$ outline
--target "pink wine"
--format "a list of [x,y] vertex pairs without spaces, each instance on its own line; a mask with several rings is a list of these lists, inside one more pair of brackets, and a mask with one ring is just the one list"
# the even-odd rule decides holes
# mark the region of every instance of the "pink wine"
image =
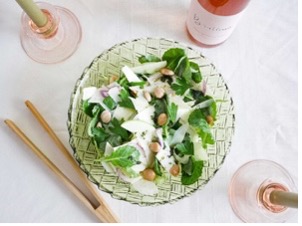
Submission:
[[187,20],[187,29],[190,36],[193,40],[201,44],[210,45],[215,45],[219,44],[223,42],[231,35],[250,0],[192,0],[189,10]]

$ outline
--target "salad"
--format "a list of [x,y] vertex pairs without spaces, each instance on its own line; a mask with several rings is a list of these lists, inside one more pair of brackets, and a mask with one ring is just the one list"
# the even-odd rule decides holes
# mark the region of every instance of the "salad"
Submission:
[[87,87],[83,89],[83,111],[91,118],[87,131],[98,152],[98,156],[95,161],[102,165],[106,171],[117,175],[124,181],[132,184],[133,188],[142,194],[151,195],[158,193],[158,185],[171,177],[180,177],[182,185],[189,185],[198,181],[202,174],[204,163],[208,159],[206,150],[207,146],[215,143],[211,130],[216,120],[216,102],[212,97],[206,94],[206,85],[202,78],[202,74],[198,65],[189,59],[182,48],[172,48],[165,51],[161,58],[154,55],[139,56],[140,65],[135,67],[122,66],[120,76],[110,76],[110,84],[99,87]]

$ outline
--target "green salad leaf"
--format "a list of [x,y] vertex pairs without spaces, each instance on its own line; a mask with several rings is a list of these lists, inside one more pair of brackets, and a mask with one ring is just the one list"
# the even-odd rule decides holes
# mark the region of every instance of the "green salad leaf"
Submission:
[[175,92],[178,95],[184,95],[187,90],[191,87],[189,84],[187,84],[186,80],[182,77],[178,77],[174,83],[172,83],[171,87]]
[[184,140],[182,143],[179,143],[175,145],[176,154],[181,155],[179,156],[188,155],[193,155],[194,153],[194,147],[192,142],[191,141],[190,137],[188,133],[186,133]]
[[150,54],[149,55],[145,55],[138,58],[138,61],[142,64],[150,62],[160,62],[161,60],[160,58],[154,55]]
[[190,67],[192,75],[192,80],[197,83],[200,83],[202,80],[202,75],[199,68],[198,64],[194,63],[195,62],[190,62]]
[[130,95],[126,89],[121,89],[119,96],[121,99],[122,100],[117,103],[122,107],[133,109],[135,110],[135,108],[130,98],[129,99]]
[[168,104],[167,109],[170,122],[173,124],[176,122],[177,114],[178,107],[175,103],[171,102],[173,103]]
[[117,105],[115,101],[109,96],[108,96],[104,98],[103,103],[111,110],[115,109]]
[[181,183],[184,185],[189,185],[193,184],[197,181],[202,174],[203,166],[203,161],[196,161],[194,157],[192,155],[189,160],[186,164],[182,164],[182,170]]
[[101,161],[109,162],[116,166],[124,168],[130,167],[139,163],[139,158],[140,154],[138,150],[135,147],[127,145],[119,148],[110,155],[103,158]]
[[175,69],[177,66],[179,61],[182,57],[186,56],[184,50],[180,48],[172,48],[168,50],[163,54],[162,59],[163,60],[167,61],[167,68],[172,69],[170,70],[175,70]]
[[202,141],[203,147],[206,148],[207,146],[207,144],[214,144],[214,142],[215,142],[209,125],[207,121],[206,120],[205,116],[201,110],[202,109],[195,109],[190,115],[188,119],[189,125],[192,126],[201,139]]

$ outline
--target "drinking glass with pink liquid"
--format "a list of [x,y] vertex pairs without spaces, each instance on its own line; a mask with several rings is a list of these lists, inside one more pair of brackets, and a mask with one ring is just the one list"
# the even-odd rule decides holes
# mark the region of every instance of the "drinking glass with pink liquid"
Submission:
[[272,161],[266,160],[253,160],[240,167],[234,174],[229,186],[229,197],[230,203],[234,212],[242,221],[252,223],[278,223],[285,222],[297,212],[298,204],[298,195],[296,192],[296,187],[294,182],[289,173],[280,165]]

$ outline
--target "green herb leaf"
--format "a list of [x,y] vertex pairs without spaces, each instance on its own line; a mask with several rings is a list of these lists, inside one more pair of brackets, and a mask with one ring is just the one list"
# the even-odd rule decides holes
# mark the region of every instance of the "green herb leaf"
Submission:
[[144,81],[140,81],[142,82],[129,82],[129,86],[139,86],[141,88],[145,87],[143,86],[148,82]]
[[104,157],[103,161],[110,162],[114,165],[119,167],[124,168],[130,167],[139,163],[139,158],[140,154],[138,150],[135,147],[127,145],[126,146],[120,147],[109,156]]
[[154,171],[156,175],[161,176],[162,176],[162,170],[159,162],[158,159],[155,158],[154,163]]
[[174,103],[173,102],[167,106],[167,108],[169,119],[173,125],[176,121],[178,106]]
[[95,112],[96,108],[101,107],[98,104],[94,103],[89,103],[88,100],[84,100],[86,101],[83,101],[83,109],[84,113],[88,115],[89,117],[93,117]]
[[187,57],[185,56],[184,56],[180,58],[177,65],[175,69],[175,73],[179,76],[183,77],[185,80],[187,84],[189,84],[191,83],[192,75],[191,70],[190,63]]
[[193,155],[194,153],[194,148],[193,144],[190,140],[189,134],[187,133],[186,133],[184,141],[182,143],[178,143],[175,147],[175,148],[177,154],[188,155]]
[[202,111],[199,109],[195,109],[190,115],[188,119],[189,125],[193,127],[201,139],[202,140],[203,148],[207,148],[207,144],[214,144],[215,142],[209,126]]
[[182,164],[182,170],[181,183],[184,185],[190,185],[195,183],[199,178],[202,174],[203,166],[203,161],[196,161],[194,157],[192,156],[188,162],[187,164]]
[[130,140],[128,131],[122,127],[121,128],[121,124],[125,121],[120,121],[115,118],[113,118],[110,122],[108,127],[110,131],[114,134],[121,136],[121,137],[124,141],[128,141]]
[[160,62],[161,60],[161,59],[154,55],[150,54],[151,55],[147,55],[139,57],[138,61],[142,64],[150,62]]
[[129,99],[129,94],[125,89],[121,89],[119,96],[121,99],[121,101],[117,103],[122,107],[133,109],[135,110],[135,108],[130,98]]
[[179,48],[172,48],[168,50],[163,54],[163,55],[162,59],[166,61],[167,61],[167,68],[168,68],[174,71],[174,70],[178,64],[179,60],[184,56],[185,56],[185,51],[183,49]]
[[171,87],[175,92],[178,95],[183,95],[191,86],[186,82],[185,78],[181,77],[178,77],[174,83],[172,83]]
[[109,96],[108,96],[104,98],[103,103],[111,110],[115,109],[117,105],[115,101]]
[[155,124],[157,124],[157,120],[158,116],[162,113],[166,113],[167,115],[167,104],[165,98],[161,98],[163,99],[155,99],[154,104],[155,111],[154,112],[154,117],[153,117]]
[[99,144],[105,141],[109,138],[110,135],[107,133],[106,132],[103,128],[95,127],[91,129],[93,130],[92,131],[93,137],[98,144]]
[[93,117],[88,126],[88,135],[91,137],[95,136],[93,134],[93,128],[95,128],[99,120],[99,116],[103,109],[100,107],[99,107],[93,116]]
[[197,83],[200,83],[202,80],[202,75],[199,68],[198,64],[194,63],[195,62],[190,62],[190,67],[192,75],[192,80]]

